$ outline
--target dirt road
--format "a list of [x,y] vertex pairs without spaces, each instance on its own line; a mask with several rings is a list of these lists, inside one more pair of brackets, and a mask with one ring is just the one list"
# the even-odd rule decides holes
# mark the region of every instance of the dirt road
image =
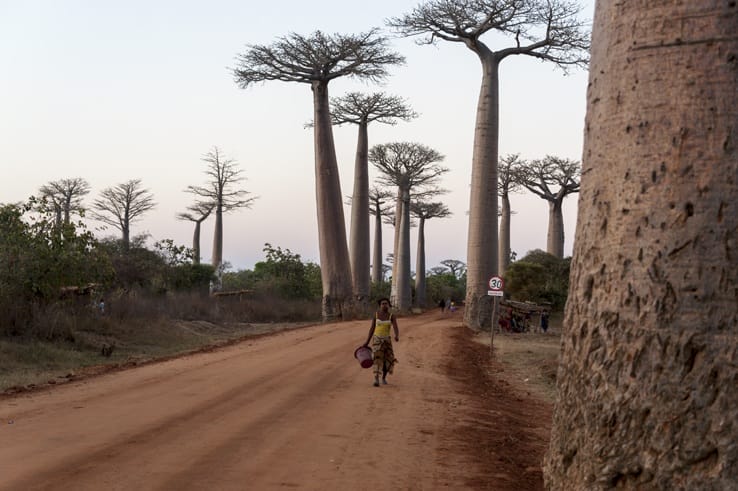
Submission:
[[315,326],[274,334],[217,350],[70,383],[48,390],[0,399],[0,490],[109,490],[203,490],[322,489],[343,490],[382,489],[432,490],[437,489],[540,489],[542,484],[539,464],[547,438],[551,407],[522,395],[494,377],[495,365],[487,366],[485,347],[469,340],[470,333],[460,326],[460,318],[434,312],[400,320],[400,342],[394,345],[399,362],[387,386],[373,387],[371,370],[361,369],[352,351],[367,338],[368,321]]

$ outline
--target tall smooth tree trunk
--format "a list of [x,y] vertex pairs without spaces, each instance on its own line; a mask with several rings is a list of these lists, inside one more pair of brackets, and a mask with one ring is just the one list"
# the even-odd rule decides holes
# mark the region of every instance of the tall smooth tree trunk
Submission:
[[425,308],[426,304],[426,279],[425,272],[426,268],[425,253],[425,247],[424,230],[425,220],[424,218],[420,218],[419,222],[416,257],[416,279],[415,283],[416,297],[416,306],[420,308]]
[[738,472],[738,319],[738,157],[738,6],[730,1],[675,2],[628,0],[596,3],[579,212],[557,383],[558,389],[550,446],[545,462],[545,478],[548,489],[735,489]]
[[130,221],[126,216],[121,227],[122,239],[122,247],[124,251],[128,251],[130,247]]
[[409,209],[410,197],[409,190],[402,189],[401,211],[399,224],[400,234],[398,242],[398,255],[394,256],[397,264],[397,309],[401,311],[409,311],[412,305],[412,289],[410,281],[411,277],[410,259],[410,216]]
[[364,307],[368,307],[368,300],[370,292],[370,230],[368,156],[368,124],[364,121],[358,125],[358,140],[356,154],[354,174],[354,184],[351,211],[350,246],[350,253],[352,277],[352,287],[355,300]]
[[392,277],[390,291],[390,300],[393,305],[397,305],[399,301],[398,282],[398,277],[399,275],[397,270],[398,264],[399,248],[399,241],[401,233],[400,224],[400,219],[402,212],[402,199],[403,194],[402,189],[398,187],[395,210],[393,252]]
[[321,274],[323,291],[322,310],[323,320],[328,321],[350,314],[351,294],[351,274],[339,177],[330,114],[327,82],[316,82],[312,84],[314,107],[314,129],[316,196]]
[[501,210],[500,230],[499,239],[499,257],[498,261],[499,267],[499,274],[500,276],[504,275],[511,261],[510,231],[511,223],[511,213],[509,196],[507,193],[503,193],[501,200],[502,205]]
[[467,252],[467,286],[464,317],[464,323],[475,330],[491,324],[491,301],[487,294],[489,277],[498,273],[497,186],[498,137],[499,133],[499,62],[490,54],[480,54],[483,71],[483,75],[478,104],[474,139]]
[[562,206],[563,199],[558,199],[548,202],[549,206],[549,215],[547,239],[547,252],[559,258],[564,258],[564,232]]
[[71,196],[67,196],[66,198],[65,196],[64,209],[64,224],[67,225],[70,223],[71,215]]
[[215,212],[215,220],[213,242],[212,258],[211,263],[216,270],[217,271],[222,261],[222,252],[223,230],[223,224],[222,219],[223,215],[222,208],[222,204],[217,204]]
[[200,248],[200,241],[201,221],[196,221],[193,236],[192,249],[193,247],[193,264],[200,264],[200,257],[201,253]]
[[375,217],[375,222],[374,245],[372,267],[372,280],[375,284],[384,281],[382,264],[383,266],[382,235],[382,227],[381,214],[379,210],[376,210]]

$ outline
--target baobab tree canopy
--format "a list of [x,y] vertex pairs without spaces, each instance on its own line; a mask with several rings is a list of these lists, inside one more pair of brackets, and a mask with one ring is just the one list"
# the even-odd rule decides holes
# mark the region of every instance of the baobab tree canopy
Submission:
[[396,125],[398,120],[409,121],[417,116],[403,97],[393,96],[381,92],[369,94],[357,92],[351,92],[339,97],[331,98],[332,109],[331,114],[334,124],[339,125],[348,123],[357,124],[376,122],[384,124]]
[[404,57],[388,50],[387,39],[379,35],[378,29],[373,29],[367,32],[354,35],[334,34],[329,36],[320,31],[316,31],[308,36],[293,33],[279,38],[271,45],[250,45],[245,53],[237,56],[238,66],[233,71],[237,83],[242,89],[254,83],[273,80],[291,82],[312,83],[316,81],[326,82],[344,76],[373,80],[380,80],[387,76],[387,66],[403,63]]
[[142,187],[140,179],[134,179],[100,191],[100,197],[93,202],[93,208],[92,217],[121,231],[124,250],[129,248],[130,241],[130,225],[156,206],[153,196],[148,190]]

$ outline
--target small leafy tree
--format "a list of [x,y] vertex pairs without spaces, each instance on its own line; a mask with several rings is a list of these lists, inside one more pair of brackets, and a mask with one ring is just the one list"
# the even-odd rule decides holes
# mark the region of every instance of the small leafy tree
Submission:
[[556,310],[563,308],[567,297],[569,281],[569,271],[571,258],[562,259],[540,250],[533,250],[520,260],[511,264],[504,277],[505,281],[505,292],[514,300],[550,304]]

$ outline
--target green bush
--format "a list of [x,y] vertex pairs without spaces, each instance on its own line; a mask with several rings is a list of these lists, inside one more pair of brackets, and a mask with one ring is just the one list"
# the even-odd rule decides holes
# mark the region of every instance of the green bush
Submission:
[[571,258],[560,259],[541,250],[533,250],[520,260],[511,264],[504,275],[505,285],[505,293],[513,300],[549,304],[556,310],[562,309],[566,302],[569,283],[569,273]]

